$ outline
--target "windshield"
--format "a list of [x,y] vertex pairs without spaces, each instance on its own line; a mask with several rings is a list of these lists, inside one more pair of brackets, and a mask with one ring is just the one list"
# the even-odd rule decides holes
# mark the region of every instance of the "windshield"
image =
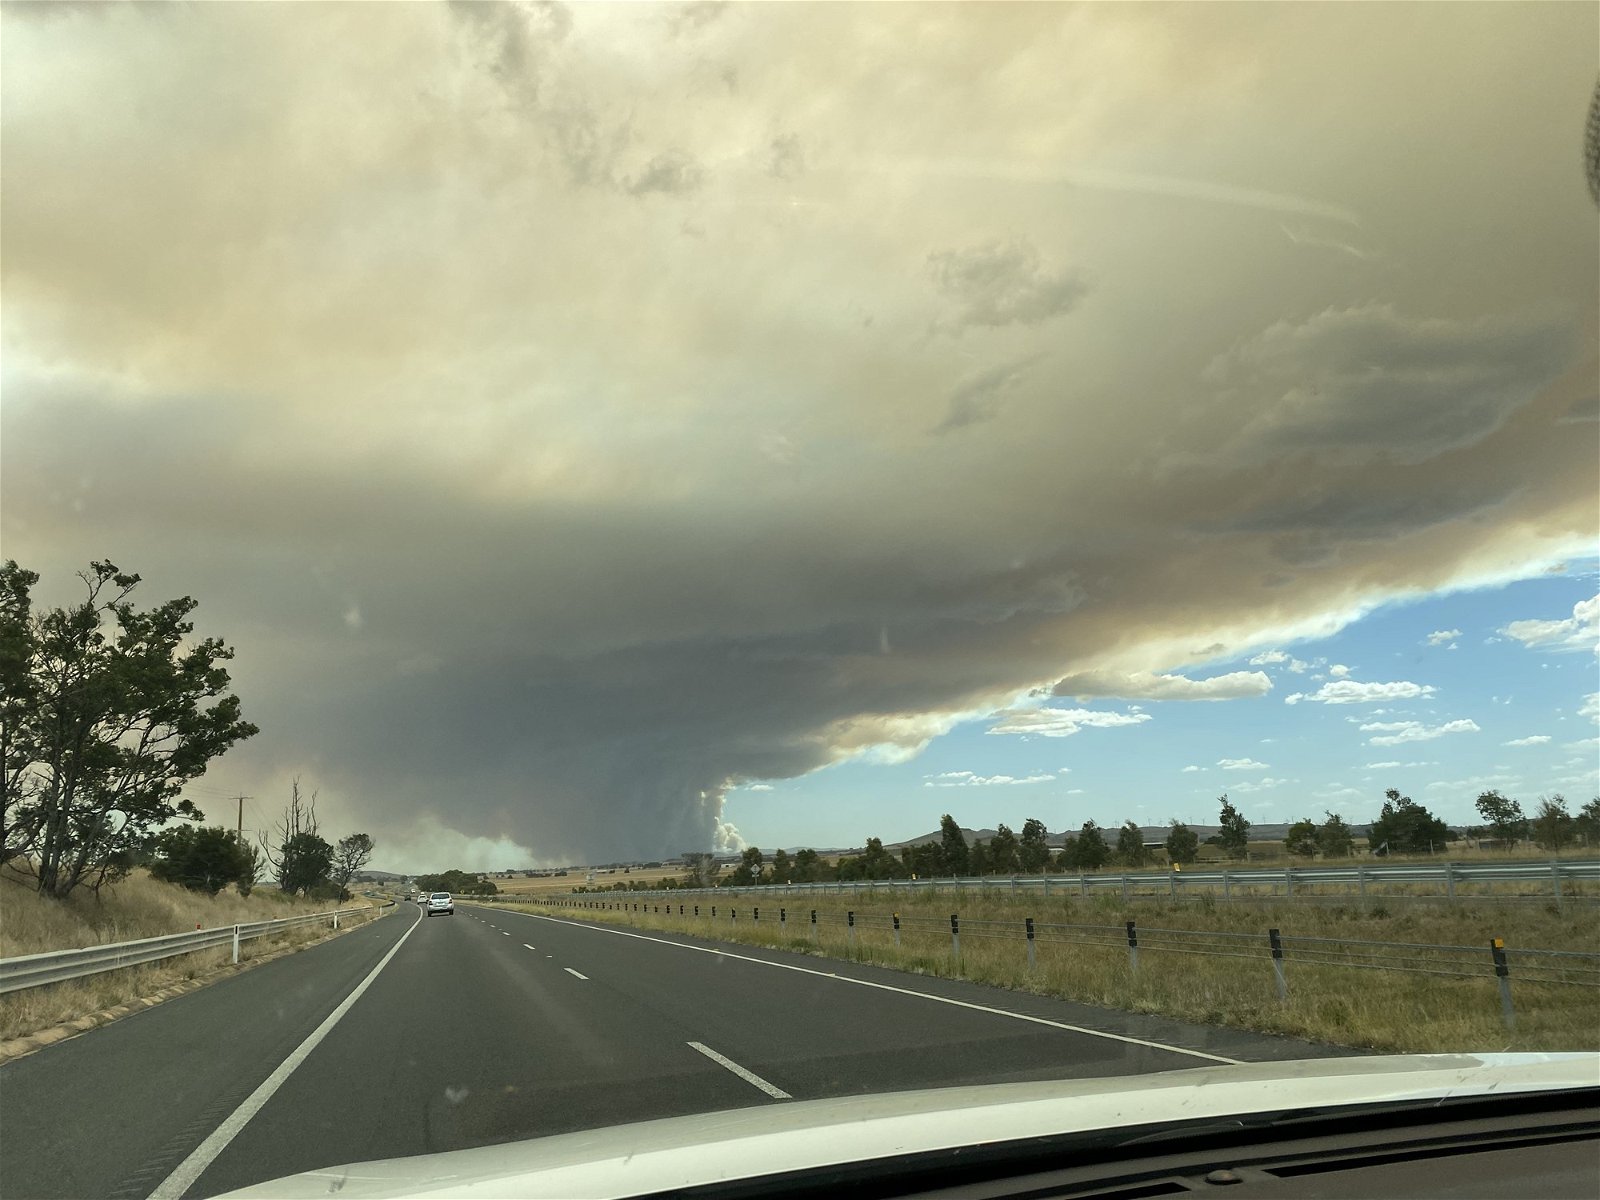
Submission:
[[1600,1050],[1600,282],[1600,12],[1593,5],[649,4],[487,2],[389,5],[3,5],[3,898],[0,959],[197,933],[186,954],[0,994],[0,1118],[19,1195],[211,1194],[304,1170],[718,1111],[977,1084],[1153,1078],[1164,1071],[1377,1054]]

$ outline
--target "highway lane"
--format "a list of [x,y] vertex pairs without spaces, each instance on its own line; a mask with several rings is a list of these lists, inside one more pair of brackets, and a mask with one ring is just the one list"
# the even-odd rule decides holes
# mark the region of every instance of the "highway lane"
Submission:
[[[453,918],[425,918],[345,1014],[225,1145],[190,1165],[187,1195],[200,1196],[323,1165],[459,1148],[660,1116],[891,1089],[1176,1069],[1217,1060],[1317,1056],[1329,1050],[1304,1043],[1153,1019],[881,969],[667,934],[630,935],[613,927],[463,905]],[[363,945],[341,938],[0,1068],[0,1195],[9,1196],[150,1195],[350,992],[416,919],[404,908]],[[71,1091],[49,1099],[63,1075],[104,1081],[98,1101],[80,1110]],[[130,1131],[118,1126],[129,1102],[141,1112]],[[352,942],[347,962],[334,963],[326,952]],[[319,979],[320,1003],[308,1003],[306,986]],[[57,1155],[75,1163],[69,1172],[52,1173]],[[301,998],[291,1006],[277,1000],[280,987]],[[273,1037],[232,1032],[267,1025]],[[176,1088],[184,1103],[166,1105],[168,1088]],[[164,1062],[186,1063],[183,1080]]]
[[250,1093],[405,935],[415,918],[405,909],[303,951],[270,962],[0,1066],[0,1197],[143,1197]]

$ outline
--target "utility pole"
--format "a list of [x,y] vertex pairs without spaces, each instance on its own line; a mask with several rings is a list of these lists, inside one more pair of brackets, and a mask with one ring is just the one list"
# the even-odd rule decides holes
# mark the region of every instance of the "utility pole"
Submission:
[[241,846],[243,845],[242,830],[243,805],[245,800],[253,798],[242,794],[235,797],[238,803],[238,814],[236,830],[236,839]]

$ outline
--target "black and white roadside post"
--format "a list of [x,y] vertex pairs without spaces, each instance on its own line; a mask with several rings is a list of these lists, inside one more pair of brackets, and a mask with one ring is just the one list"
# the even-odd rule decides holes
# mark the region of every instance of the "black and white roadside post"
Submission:
[[1508,1031],[1515,1032],[1515,1016],[1509,979],[1509,970],[1504,940],[1498,937],[1491,939],[1490,944],[1495,973],[1499,987],[1503,1023]]
[[780,931],[786,930],[786,907],[780,907]]
[[1277,990],[1280,1002],[1287,1003],[1287,989],[1282,942],[1279,929],[1273,927],[1269,932],[1269,941]]
[[1028,916],[1025,920],[1025,925],[1027,948],[1028,969],[1030,973],[1034,971],[1036,964],[1035,933],[1034,919]]
[[1138,966],[1138,945],[1135,921],[1130,920],[1125,923],[1125,928],[1128,948],[1130,969],[1137,971]]
[[853,950],[855,943],[855,912],[852,910],[847,912],[847,939],[849,947]]
[[817,923],[817,910],[813,909],[810,912],[810,929],[812,942],[815,944],[818,938]]
[[892,915],[894,942],[897,949],[901,946],[900,928],[900,917],[897,911]]
[[958,914],[951,914],[950,920],[952,939],[952,951],[953,959],[959,963],[960,957],[959,924]]

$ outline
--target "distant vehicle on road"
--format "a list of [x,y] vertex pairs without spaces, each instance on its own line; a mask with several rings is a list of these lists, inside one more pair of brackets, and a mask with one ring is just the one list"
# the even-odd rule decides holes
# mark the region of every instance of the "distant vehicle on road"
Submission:
[[426,906],[426,915],[430,916],[440,913],[453,916],[453,900],[451,894],[446,892],[436,892],[427,897]]

